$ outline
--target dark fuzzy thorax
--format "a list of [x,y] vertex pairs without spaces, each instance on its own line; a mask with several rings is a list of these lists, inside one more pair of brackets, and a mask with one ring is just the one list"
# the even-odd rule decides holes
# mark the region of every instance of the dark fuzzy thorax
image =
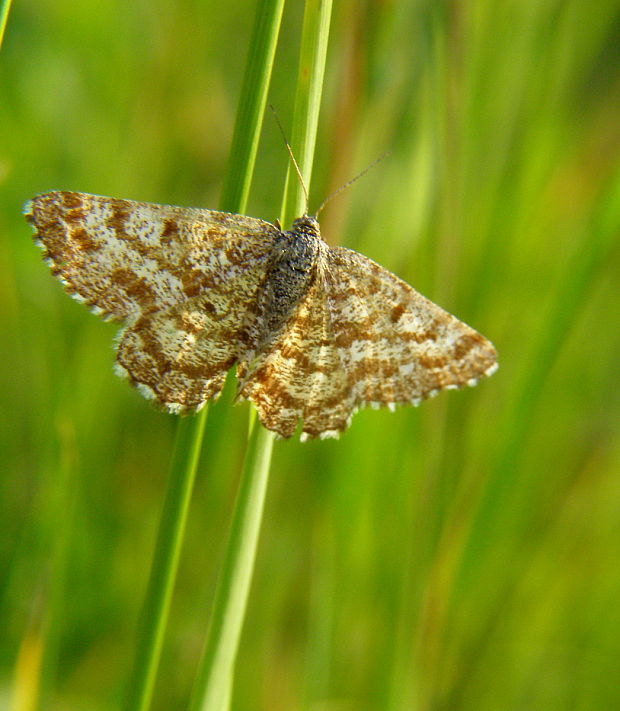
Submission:
[[263,286],[262,300],[264,307],[263,339],[267,340],[273,335],[279,332],[286,324],[312,284],[316,273],[316,266],[321,240],[318,224],[314,218],[305,217],[295,220],[290,231],[282,232],[276,243],[274,259]]

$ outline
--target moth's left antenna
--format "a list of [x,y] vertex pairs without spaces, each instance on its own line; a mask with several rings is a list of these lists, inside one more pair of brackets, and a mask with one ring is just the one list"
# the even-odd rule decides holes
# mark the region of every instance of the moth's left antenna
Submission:
[[269,107],[273,113],[278,126],[298,177],[305,197],[305,207],[304,214],[306,215],[308,210],[309,200],[308,192],[299,167],[287,138],[279,117],[275,109],[271,103]]

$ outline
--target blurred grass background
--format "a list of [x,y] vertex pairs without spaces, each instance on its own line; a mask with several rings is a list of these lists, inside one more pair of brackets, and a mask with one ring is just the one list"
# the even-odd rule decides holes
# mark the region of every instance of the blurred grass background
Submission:
[[[234,709],[245,710],[380,711],[593,710],[620,708],[620,388],[620,290],[620,3],[613,0],[481,0],[466,2],[346,0],[335,3],[312,206],[389,148],[393,155],[328,206],[321,221],[325,238],[365,252],[491,338],[500,352],[501,371],[472,391],[445,394],[417,409],[359,413],[340,442],[277,442],[254,584],[240,654]],[[176,418],[158,413],[112,373],[114,326],[99,321],[65,295],[42,262],[20,213],[23,202],[40,191],[67,189],[189,206],[217,206],[254,10],[254,2],[57,2],[15,2],[0,59],[0,295],[1,316],[0,709],[43,708],[106,711],[119,704],[134,649],[134,636],[168,469]],[[184,709],[204,637],[243,454],[248,405],[231,408],[231,387],[211,411],[154,709]],[[275,123],[267,116],[248,213],[271,221],[277,214],[288,159]],[[270,99],[288,126],[297,65],[302,3],[286,7]]]

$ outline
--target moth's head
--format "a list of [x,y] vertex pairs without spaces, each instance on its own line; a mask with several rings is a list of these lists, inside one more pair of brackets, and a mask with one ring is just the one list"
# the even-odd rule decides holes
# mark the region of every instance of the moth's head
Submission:
[[305,215],[294,220],[292,224],[292,232],[304,234],[320,238],[320,228],[319,223],[316,217],[307,215]]

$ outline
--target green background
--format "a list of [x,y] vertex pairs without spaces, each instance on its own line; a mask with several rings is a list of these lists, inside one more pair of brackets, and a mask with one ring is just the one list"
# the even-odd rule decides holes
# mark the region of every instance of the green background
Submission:
[[[444,394],[416,409],[359,413],[340,442],[276,442],[264,525],[237,670],[234,709],[337,711],[545,711],[620,709],[620,308],[620,3],[612,0],[340,1],[334,9],[311,207],[388,149],[392,155],[328,206],[320,218],[326,241],[359,249],[491,338],[499,350],[501,370],[474,390]],[[217,207],[254,12],[252,2],[123,2],[15,1],[0,58],[0,457],[0,709],[116,709],[128,675],[175,430],[175,418],[157,412],[112,373],[114,325],[104,324],[66,296],[42,262],[20,213],[24,201],[40,191],[63,189],[190,206]],[[233,381],[211,412],[155,698],[155,710],[185,708],[205,634],[245,447],[249,405],[232,407]],[[288,158],[274,121],[266,117],[248,213],[271,221],[278,215]],[[269,98],[289,126],[296,75],[302,4],[288,3]]]

